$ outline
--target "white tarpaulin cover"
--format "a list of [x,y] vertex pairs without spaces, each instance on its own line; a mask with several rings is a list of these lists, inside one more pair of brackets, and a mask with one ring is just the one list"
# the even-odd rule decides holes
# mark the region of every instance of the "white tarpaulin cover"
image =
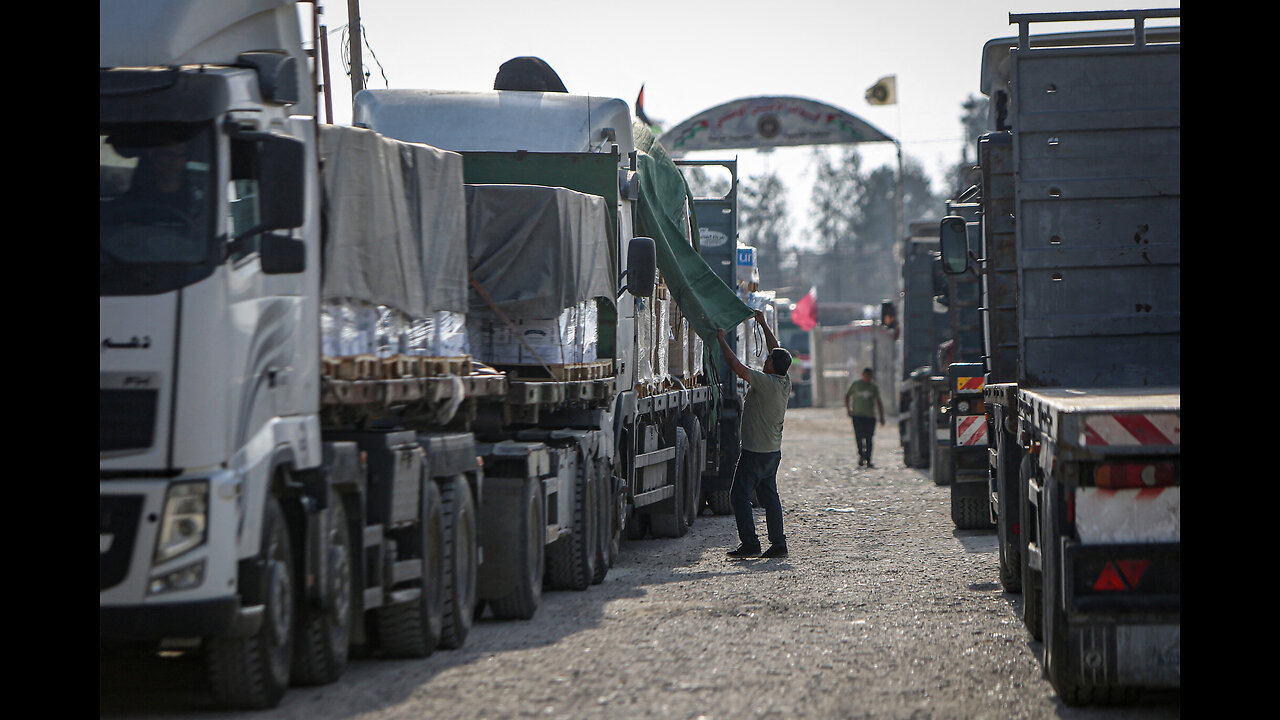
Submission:
[[361,128],[321,125],[319,137],[323,179],[325,236],[322,293],[324,300],[352,299],[393,308],[417,319],[436,311],[467,312],[466,200],[464,194],[462,156],[425,145],[396,141]]
[[[562,188],[527,185],[467,185],[468,264],[472,277],[483,288],[496,307],[510,318],[557,318],[562,311],[591,298],[606,298],[612,305],[618,284],[616,252],[604,198]],[[487,301],[473,289],[468,314],[495,316]]]

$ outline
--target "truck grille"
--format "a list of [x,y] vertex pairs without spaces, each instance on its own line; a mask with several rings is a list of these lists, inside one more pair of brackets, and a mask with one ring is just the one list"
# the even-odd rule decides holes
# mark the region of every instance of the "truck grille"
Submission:
[[123,450],[144,449],[152,445],[154,437],[158,391],[153,389],[147,390],[100,389],[100,452]]
[[103,538],[104,543],[109,542],[106,550],[100,553],[100,592],[121,583],[127,575],[131,558],[144,496],[138,495],[100,495],[100,534]]

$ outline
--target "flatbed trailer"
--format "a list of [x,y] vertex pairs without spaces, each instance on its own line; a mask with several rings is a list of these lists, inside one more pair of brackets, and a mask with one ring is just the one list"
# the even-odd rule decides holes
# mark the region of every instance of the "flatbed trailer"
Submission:
[[[1079,388],[1021,389],[1016,392],[1021,443],[1030,449],[1020,473],[1025,481],[1022,532],[1025,536],[1025,566],[1039,578],[1027,604],[1041,605],[1046,669],[1055,687],[1070,703],[1126,698],[1138,687],[1178,687],[1180,683],[1180,398],[1178,387],[1156,388]],[[990,401],[1003,403],[1010,395],[992,392]]]

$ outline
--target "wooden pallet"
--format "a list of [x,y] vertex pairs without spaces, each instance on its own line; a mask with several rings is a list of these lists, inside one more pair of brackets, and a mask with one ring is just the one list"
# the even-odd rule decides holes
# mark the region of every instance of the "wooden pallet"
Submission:
[[[601,360],[588,363],[581,363],[538,365],[526,364],[492,364],[495,369],[505,373],[510,377],[528,380],[547,380],[576,381],[605,379],[613,374],[613,360]],[[552,374],[548,376],[548,368]]]
[[373,355],[357,355],[355,356],[329,357],[322,357],[322,375],[328,377],[339,380],[357,380],[380,379],[380,359]]
[[416,375],[423,377],[433,377],[454,375],[465,376],[471,373],[472,356],[468,355],[461,356],[440,357],[430,356],[417,356],[410,358],[416,362]]
[[364,355],[333,357],[326,356],[321,359],[322,376],[338,380],[383,380],[451,376],[465,376],[471,373],[471,356],[440,357],[398,355],[382,358],[372,355]]

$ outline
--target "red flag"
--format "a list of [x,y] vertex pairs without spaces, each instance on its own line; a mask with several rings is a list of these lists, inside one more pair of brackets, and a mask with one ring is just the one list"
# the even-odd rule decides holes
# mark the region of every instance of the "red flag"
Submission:
[[808,331],[817,325],[816,290],[816,286],[810,289],[793,307],[791,316],[792,320],[801,330]]

